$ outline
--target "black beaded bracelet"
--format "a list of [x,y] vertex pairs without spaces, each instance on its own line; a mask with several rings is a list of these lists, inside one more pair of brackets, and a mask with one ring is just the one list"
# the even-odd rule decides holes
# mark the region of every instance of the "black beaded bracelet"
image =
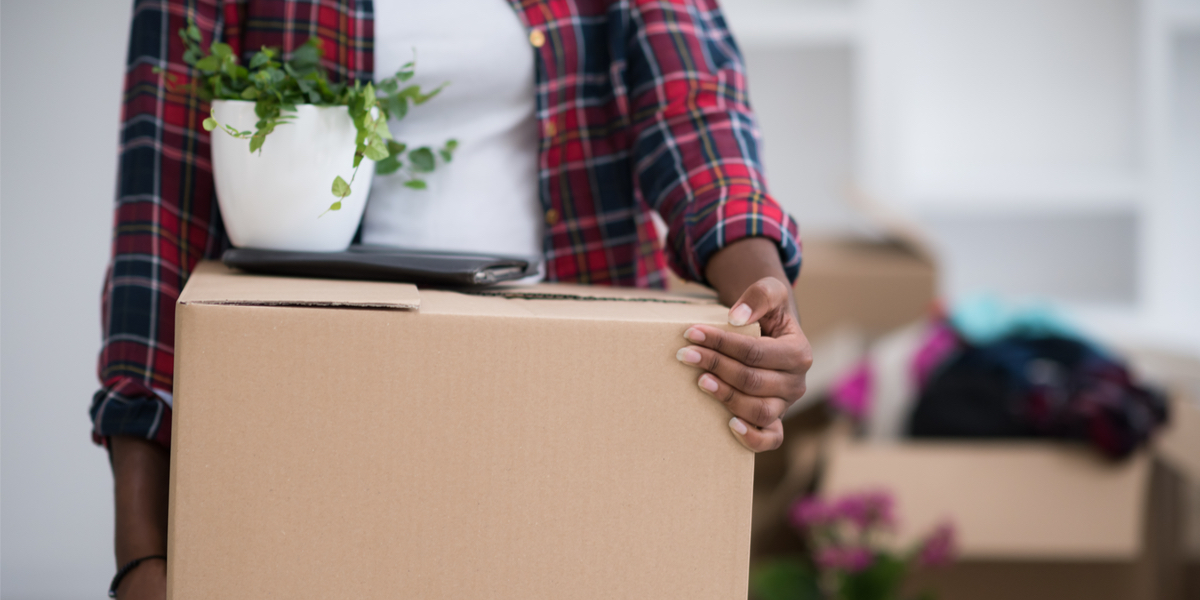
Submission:
[[127,563],[122,567],[118,571],[111,582],[108,594],[109,598],[117,598],[117,588],[124,577],[131,571],[144,561],[154,559],[167,559],[166,555],[153,555],[135,559]]

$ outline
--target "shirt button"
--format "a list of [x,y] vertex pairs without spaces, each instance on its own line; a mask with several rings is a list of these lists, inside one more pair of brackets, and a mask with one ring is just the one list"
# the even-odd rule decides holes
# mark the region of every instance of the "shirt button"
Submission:
[[545,126],[545,133],[547,137],[554,137],[557,133],[557,128],[553,121],[548,121]]
[[539,29],[533,29],[529,35],[529,40],[532,46],[536,48],[541,48],[546,42],[545,34]]
[[559,214],[557,210],[553,209],[548,209],[545,214],[545,218],[547,225],[553,226],[558,223],[559,218]]

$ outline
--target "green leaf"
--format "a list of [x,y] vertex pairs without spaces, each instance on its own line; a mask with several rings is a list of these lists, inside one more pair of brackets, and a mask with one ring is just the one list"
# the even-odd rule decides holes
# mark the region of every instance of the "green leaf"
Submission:
[[[349,185],[341,176],[337,176],[332,185],[332,191],[333,195],[339,198],[345,198],[351,193],[351,189]],[[340,202],[336,202],[329,210],[338,210],[340,207]],[[335,205],[338,208],[334,208]]]
[[389,156],[376,163],[375,173],[379,175],[389,175],[399,170],[404,165],[397,156],[393,155],[394,156]]
[[337,211],[341,209],[342,205],[341,201],[337,201],[333,203],[329,207],[328,211]]
[[414,104],[421,105],[438,95],[449,83],[444,83],[439,86],[427,94],[419,94],[413,98]]
[[214,117],[208,117],[203,121],[202,125],[205,130],[210,132],[217,128],[219,124]]
[[366,157],[374,161],[379,161],[389,157],[390,156],[388,151],[382,140],[377,137],[371,140],[371,142],[366,148],[364,153]]
[[391,117],[398,120],[403,119],[406,115],[408,111],[408,100],[402,96],[396,95],[392,95],[387,98],[387,107]]
[[241,97],[246,100],[252,100],[256,99],[260,95],[257,89],[253,87],[248,87],[241,93]]
[[453,153],[456,149],[458,145],[457,140],[453,139],[447,141],[443,149],[439,150],[439,153],[443,160],[443,161],[448,163],[452,161]]
[[210,52],[219,58],[232,57],[233,53],[231,46],[225,43],[215,42],[210,47]]
[[417,97],[421,94],[419,85],[410,85],[398,91],[397,95],[404,98],[408,99],[412,99]]
[[404,185],[409,188],[417,190],[422,190],[427,189],[427,184],[424,180],[418,179],[412,179],[405,182]]
[[406,82],[413,77],[415,70],[415,63],[412,61],[404,64],[397,72],[394,78],[400,82]]
[[202,37],[200,29],[193,22],[189,22],[186,32],[187,37],[193,41],[198,43],[202,41]]
[[261,149],[262,146],[265,141],[265,135],[256,135],[250,138],[250,152],[252,153]]
[[383,139],[392,139],[393,137],[388,126],[387,121],[388,121],[386,115],[381,114],[378,119],[376,119],[372,125],[372,132]]
[[435,166],[435,160],[434,155],[431,149],[427,147],[422,147],[408,153],[409,162],[413,165],[413,169],[418,172],[430,172],[434,170]]
[[216,56],[210,55],[197,61],[194,66],[198,69],[211,72],[219,70],[220,64],[219,60]]
[[388,141],[386,145],[389,151],[392,155],[401,154],[406,150],[407,146],[403,143],[395,141]]
[[842,597],[848,600],[867,600],[879,598],[894,598],[898,596],[907,572],[907,568],[904,562],[894,557],[881,553],[876,553],[872,565],[866,569],[846,576],[842,581],[841,591]]
[[777,559],[755,566],[750,572],[750,587],[753,597],[762,600],[821,600],[822,596],[818,583],[817,575],[798,557]]
[[253,69],[257,69],[267,64],[271,60],[271,56],[265,50],[255,53],[249,64],[249,68]]
[[182,58],[185,63],[189,65],[195,66],[195,64],[203,55],[199,50],[193,49],[187,49]]
[[291,64],[298,68],[303,69],[314,67],[319,63],[320,55],[320,49],[312,43],[312,37],[309,41],[295,49],[292,55]]

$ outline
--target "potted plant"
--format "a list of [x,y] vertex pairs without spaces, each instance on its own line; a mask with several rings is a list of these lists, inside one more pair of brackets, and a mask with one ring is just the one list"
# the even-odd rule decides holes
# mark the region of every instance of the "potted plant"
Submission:
[[332,83],[319,63],[323,52],[318,38],[311,38],[295,50],[286,62],[278,50],[264,47],[253,55],[248,65],[241,64],[229,45],[215,41],[203,52],[199,28],[192,23],[178,32],[187,46],[183,60],[198,72],[188,87],[213,106],[203,125],[207,131],[223,130],[227,135],[212,135],[211,148],[217,198],[229,238],[235,246],[283,250],[340,251],[349,246],[364,211],[372,174],[405,176],[408,188],[423,189],[427,186],[421,176],[434,170],[438,160],[449,162],[458,143],[451,139],[440,149],[425,147],[411,149],[393,138],[387,124],[390,118],[404,119],[411,105],[421,105],[436,96],[445,85],[426,93],[417,85],[402,85],[413,76],[416,61],[407,63],[392,77],[379,82]]
[[909,576],[915,569],[941,566],[950,562],[955,552],[955,532],[950,522],[944,522],[911,549],[898,549],[890,538],[897,525],[893,499],[887,492],[866,491],[828,500],[817,497],[803,498],[794,503],[790,511],[790,522],[804,538],[811,556],[775,559],[758,565],[751,572],[751,597],[760,600],[902,600],[909,598],[931,600],[935,597],[929,592],[912,596],[905,587]]

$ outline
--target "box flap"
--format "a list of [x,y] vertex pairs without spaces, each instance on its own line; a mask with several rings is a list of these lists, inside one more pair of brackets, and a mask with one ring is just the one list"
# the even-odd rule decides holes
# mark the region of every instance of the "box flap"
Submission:
[[1132,560],[1141,553],[1151,457],[1141,453],[1117,465],[1103,460],[1084,448],[1047,443],[945,443],[863,444],[846,442],[835,444],[823,489],[830,495],[876,488],[889,491],[895,496],[901,528],[899,542],[906,545],[926,534],[941,520],[952,519],[957,529],[962,558],[973,559]]
[[420,305],[420,293],[415,285],[402,283],[336,280],[250,275],[235,271],[215,262],[205,262],[198,264],[179,298],[180,304],[201,304],[267,306],[336,307],[398,309],[418,309]]

